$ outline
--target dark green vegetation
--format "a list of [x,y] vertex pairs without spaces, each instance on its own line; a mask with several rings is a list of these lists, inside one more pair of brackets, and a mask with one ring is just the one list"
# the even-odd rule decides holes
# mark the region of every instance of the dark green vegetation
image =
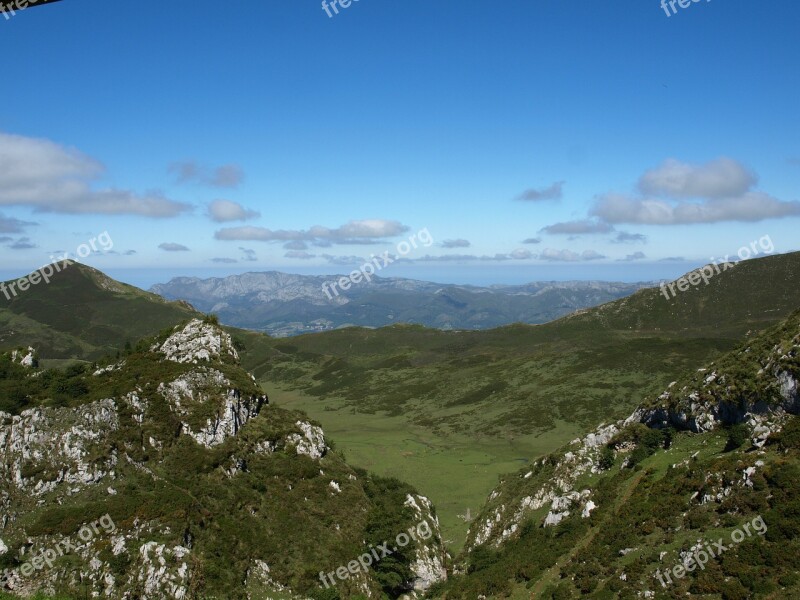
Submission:
[[[109,357],[90,367],[78,364],[61,371],[34,370],[0,357],[1,387],[16,382],[22,399],[9,409],[43,408],[38,424],[27,437],[37,444],[45,434],[65,445],[83,436],[74,409],[93,410],[89,449],[80,453],[81,472],[114,470],[94,485],[55,484],[73,470],[60,456],[26,449],[5,450],[3,472],[13,473],[18,459],[22,486],[12,476],[0,478],[0,492],[9,519],[1,535],[9,550],[0,556],[0,570],[19,568],[34,552],[53,545],[63,535],[74,539],[81,526],[108,513],[127,542],[122,554],[112,553],[110,535],[102,535],[96,547],[102,565],[117,581],[118,588],[140,598],[146,583],[135,575],[148,569],[141,559],[145,542],[189,549],[183,559],[167,556],[167,568],[172,572],[185,560],[189,573],[187,598],[278,598],[280,590],[253,576],[257,560],[269,565],[269,577],[305,595],[328,600],[358,597],[355,581],[340,581],[337,594],[320,592],[318,572],[335,570],[380,543],[417,524],[420,517],[404,504],[413,487],[349,467],[335,450],[318,459],[299,454],[287,440],[298,431],[297,421],[308,421],[304,414],[266,405],[236,433],[208,448],[186,435],[184,422],[195,432],[219,414],[230,389],[236,389],[242,398],[258,398],[262,392],[230,353],[198,364],[170,362],[149,348],[164,341],[173,330],[166,330],[154,338],[141,341],[119,357]],[[372,579],[359,582],[378,594],[384,592],[395,598],[408,585],[415,544],[375,567]],[[78,599],[99,587],[71,582],[71,573],[88,568],[75,553],[58,558],[53,567],[42,572],[56,592]],[[181,379],[190,382],[191,392],[180,397],[181,414],[160,385]],[[114,398],[116,426],[97,408],[99,398]],[[29,493],[36,482],[54,486],[51,492]],[[163,587],[148,597],[170,597],[175,592]],[[95,375],[93,368],[118,367]],[[331,481],[339,482],[341,492],[331,490]],[[224,375],[224,384],[214,377],[216,372]],[[1,423],[8,432],[10,418]]]
[[[555,528],[542,528],[539,524],[547,510],[534,514],[514,540],[497,549],[480,547],[468,556],[468,576],[454,577],[434,593],[444,598],[526,597],[535,590],[537,598],[637,598],[644,589],[655,592],[654,598],[682,598],[688,595],[727,599],[768,598],[796,598],[800,592],[800,547],[797,513],[800,503],[800,490],[796,483],[800,473],[800,446],[786,450],[778,438],[761,455],[742,451],[724,453],[725,433],[704,434],[680,433],[672,451],[659,450],[632,469],[619,470],[619,465],[593,482],[595,501],[599,506],[587,520],[576,514]],[[679,552],[688,550],[701,539],[709,544],[723,537],[730,549],[688,575],[662,587],[657,575],[682,563]],[[766,536],[752,535],[740,544],[731,544],[731,532],[761,516],[768,529]],[[689,500],[695,492],[710,492],[716,482],[731,486],[733,490],[723,501],[703,504]],[[744,470],[759,461],[765,461],[752,477],[752,487],[740,485]],[[797,417],[793,417],[785,434],[796,437]]]
[[[506,543],[473,545],[460,559],[466,572],[439,586],[433,594],[451,600],[486,596],[492,598],[638,598],[648,590],[654,599],[694,596],[732,600],[755,598],[797,598],[800,594],[800,439],[800,416],[771,416],[773,433],[762,450],[751,444],[752,426],[737,424],[703,434],[651,429],[635,422],[624,427],[595,454],[599,471],[579,474],[575,490],[589,489],[596,507],[586,519],[575,509],[556,527],[541,527],[545,516],[552,510],[550,502],[526,513],[515,533]],[[749,405],[773,388],[768,382],[800,381],[800,311],[785,321],[717,360],[715,366],[726,373],[727,385],[713,388],[714,402],[732,406],[720,414],[733,414],[744,398]],[[577,450],[572,444],[502,482],[490,504],[476,520],[476,528],[493,517],[498,506],[515,506],[562,474],[554,465],[572,464],[565,453]],[[719,555],[709,557],[701,570],[697,565],[676,577],[674,567],[686,563],[687,556],[709,545]],[[786,385],[781,393],[783,400],[800,409],[796,386]],[[776,352],[784,358],[778,366],[771,361]],[[721,539],[727,549],[720,551],[714,543]]]
[[49,284],[42,282],[8,299],[0,293],[0,350],[22,345],[35,347],[42,357],[48,359],[79,359],[94,360],[136,341],[198,314],[187,303],[167,302],[157,296],[111,279],[99,271],[72,261],[67,267],[53,276]]
[[[408,480],[431,496],[442,515],[445,537],[459,547],[467,527],[460,517],[468,507],[474,514],[502,471],[508,471],[512,460],[529,461],[602,421],[626,416],[647,396],[655,396],[680,375],[709,362],[739,344],[741,339],[782,319],[797,307],[797,290],[800,285],[800,252],[743,262],[668,301],[657,288],[640,291],[627,298],[538,326],[514,325],[481,332],[446,332],[406,324],[372,330],[354,328],[277,340],[245,332],[236,333],[246,347],[242,361],[269,390],[278,388],[277,401],[303,410],[322,423],[355,464]],[[382,431],[381,424],[389,422],[396,433]],[[454,481],[469,481],[460,487]]]
[[552,430],[560,419],[586,427],[630,411],[644,396],[661,390],[678,374],[735,346],[747,333],[777,322],[796,308],[800,274],[800,252],[744,262],[712,279],[708,287],[701,285],[666,301],[657,288],[639,291],[632,296],[546,324],[534,326],[515,325],[482,332],[444,332],[404,324],[375,330],[353,328],[281,341],[247,335],[244,365],[262,380],[302,391],[318,398],[336,398],[338,409],[378,415],[401,415],[409,421],[443,435],[454,432],[475,435],[522,434]]

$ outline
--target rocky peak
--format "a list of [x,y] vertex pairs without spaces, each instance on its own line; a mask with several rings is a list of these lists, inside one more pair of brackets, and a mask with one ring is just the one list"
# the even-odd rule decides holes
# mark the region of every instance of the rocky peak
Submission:
[[197,364],[203,361],[209,361],[229,356],[237,362],[239,358],[229,334],[216,325],[199,319],[193,319],[183,327],[179,326],[163,343],[154,345],[151,350],[163,353],[168,360],[175,362]]

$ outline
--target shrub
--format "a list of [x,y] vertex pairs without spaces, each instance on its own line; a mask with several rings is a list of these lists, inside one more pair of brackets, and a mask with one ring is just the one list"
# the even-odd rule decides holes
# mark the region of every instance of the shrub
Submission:
[[741,448],[749,439],[749,433],[746,424],[737,424],[730,427],[728,433],[728,438],[725,450],[727,453]]
[[615,461],[615,453],[613,449],[605,445],[601,451],[599,461],[599,465],[601,469],[606,470],[610,469],[614,465]]

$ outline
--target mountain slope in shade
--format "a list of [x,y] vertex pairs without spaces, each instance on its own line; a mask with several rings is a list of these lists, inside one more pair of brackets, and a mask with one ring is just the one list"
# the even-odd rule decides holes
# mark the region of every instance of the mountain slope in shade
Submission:
[[93,359],[122,348],[125,344],[156,333],[181,321],[199,314],[192,307],[182,302],[168,302],[159,296],[119,282],[92,268],[78,263],[69,262],[68,266],[53,276],[48,284],[42,282],[8,299],[0,293],[0,349],[32,344],[45,358],[74,358]]
[[207,279],[180,277],[152,287],[151,291],[169,299],[187,301],[201,310],[217,314],[222,322],[229,325],[262,331],[279,336],[333,329],[346,325],[377,327],[398,323],[410,323],[443,329],[485,329],[515,322],[536,324],[549,321],[579,309],[604,303],[633,293],[645,285],[608,282],[540,282],[517,286],[499,286],[484,287],[449,285],[406,279],[375,277],[372,281],[350,286],[350,290],[325,293],[322,286],[338,280],[340,276],[308,276],[266,272]]

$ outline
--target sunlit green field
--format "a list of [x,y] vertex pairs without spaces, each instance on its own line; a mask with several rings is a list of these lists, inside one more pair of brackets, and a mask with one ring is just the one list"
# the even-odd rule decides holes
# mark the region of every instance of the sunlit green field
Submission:
[[454,434],[443,436],[433,434],[429,429],[411,424],[402,416],[377,418],[373,415],[333,409],[339,403],[335,399],[323,400],[295,391],[278,388],[270,382],[260,382],[270,393],[271,402],[283,407],[303,410],[322,424],[328,440],[334,442],[336,450],[344,453],[348,462],[381,475],[396,477],[413,485],[432,500],[437,510],[442,528],[442,534],[452,551],[458,551],[463,544],[468,526],[467,517],[476,515],[501,474],[515,471],[526,463],[576,437],[579,428],[564,423],[542,435],[482,437]]

